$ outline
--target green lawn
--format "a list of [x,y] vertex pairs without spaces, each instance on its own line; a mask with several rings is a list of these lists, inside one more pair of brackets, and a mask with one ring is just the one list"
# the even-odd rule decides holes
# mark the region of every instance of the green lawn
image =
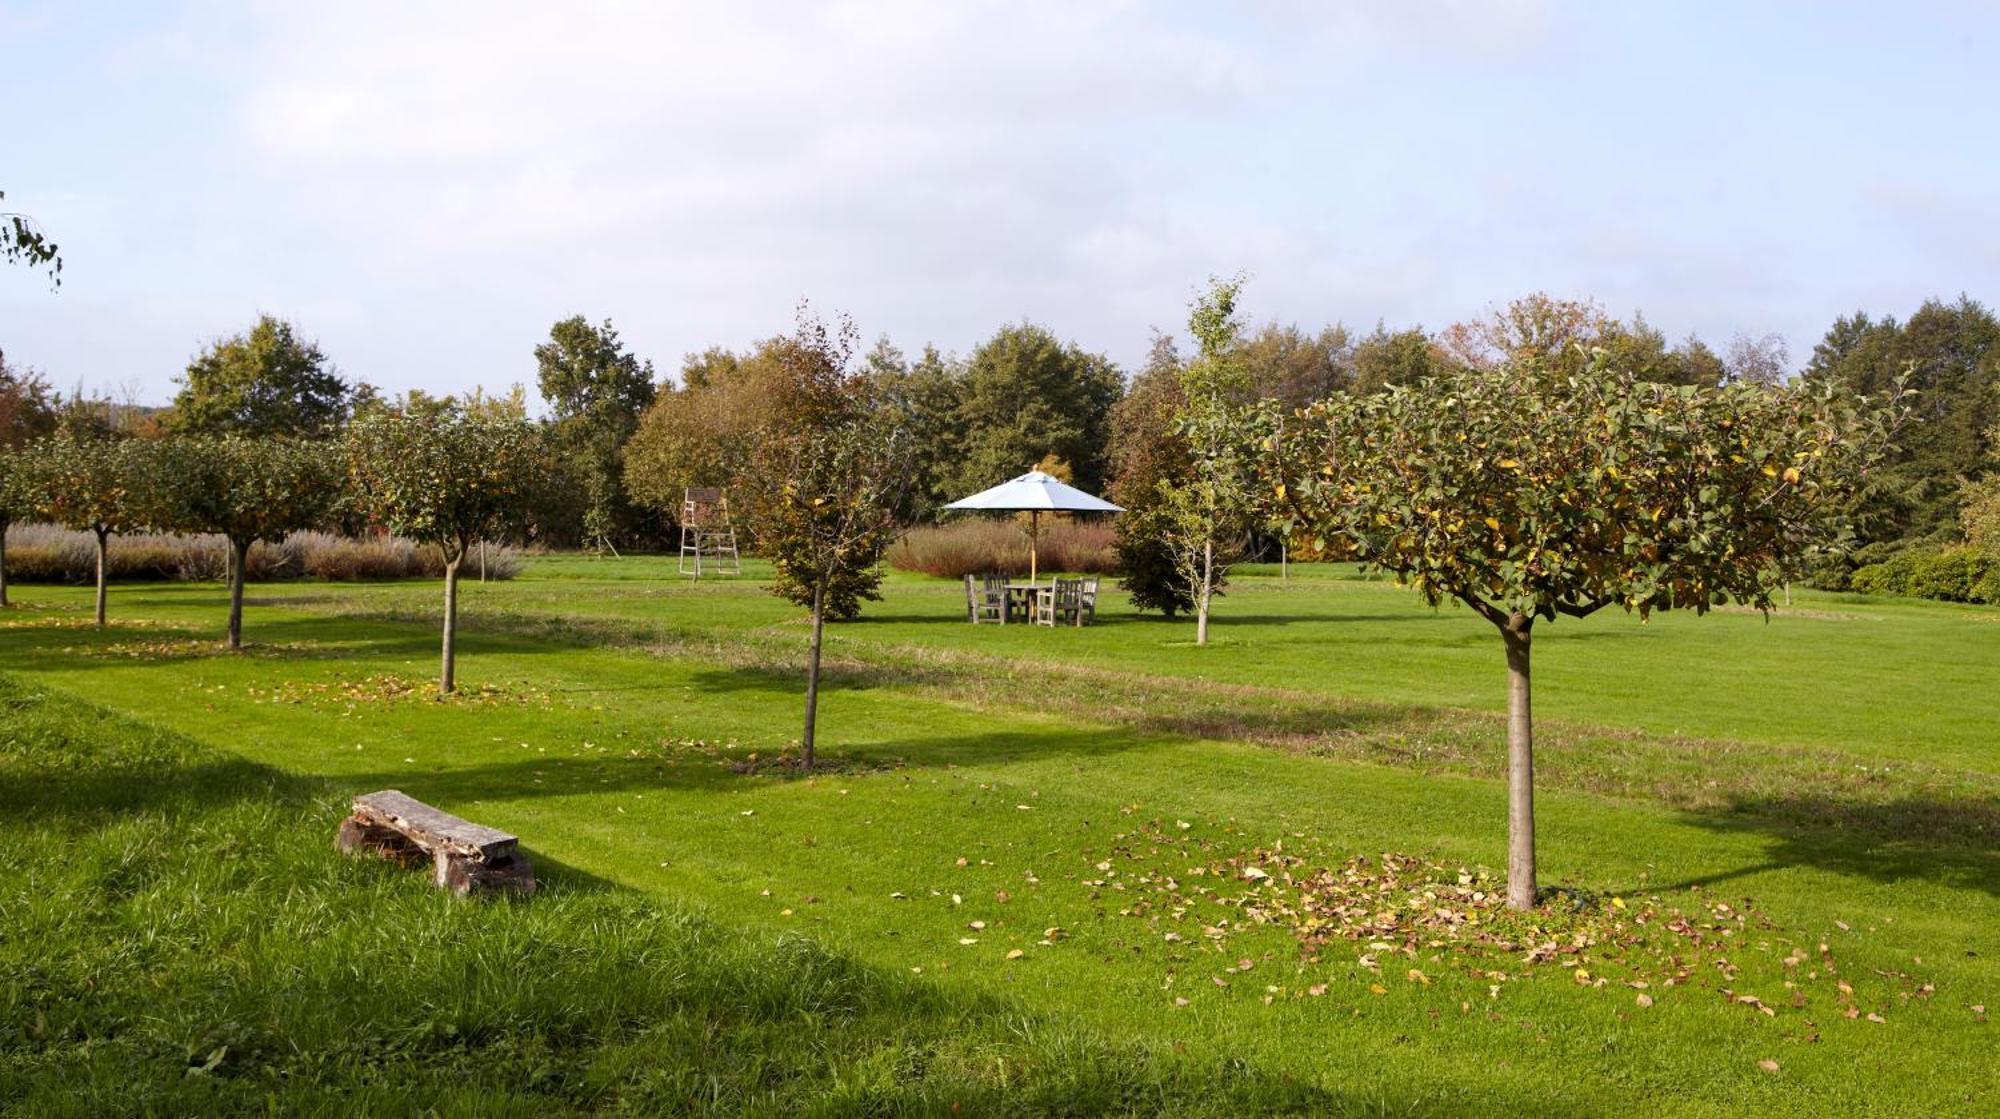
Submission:
[[[1778,616],[1567,620],[1538,632],[1536,682],[1544,733],[1540,826],[1545,882],[1575,889],[1588,915],[1748,914],[1698,947],[1596,943],[1556,965],[1425,935],[1409,957],[1341,937],[1306,951],[1280,885],[1241,877],[1253,863],[1299,879],[1356,855],[1409,854],[1453,877],[1503,860],[1500,643],[1484,623],[1340,568],[1240,572],[1219,608],[1212,648],[1192,648],[1190,625],[1135,617],[1115,599],[1086,631],[966,626],[956,585],[896,576],[862,622],[834,628],[821,742],[837,769],[805,781],[763,767],[797,735],[805,626],[752,578],[684,583],[667,560],[548,557],[515,582],[467,586],[460,681],[489,690],[440,705],[400,691],[435,671],[434,585],[257,587],[247,619],[248,656],[217,654],[223,595],[211,586],[114,587],[111,630],[83,627],[84,591],[27,587],[0,621],[0,672],[8,677],[0,779],[7,814],[0,967],[7,989],[0,1094],[50,1102],[81,1082],[115,1100],[125,1064],[155,1097],[252,1110],[269,1094],[302,1111],[363,1086],[389,1111],[430,1095],[505,1093],[523,1108],[887,1111],[1208,1113],[1961,1114],[2000,1108],[2000,1049],[1977,1007],[2000,1007],[2000,611],[1807,594]],[[456,904],[385,868],[347,866],[327,849],[346,795],[389,786],[523,835],[553,888],[526,904]]]

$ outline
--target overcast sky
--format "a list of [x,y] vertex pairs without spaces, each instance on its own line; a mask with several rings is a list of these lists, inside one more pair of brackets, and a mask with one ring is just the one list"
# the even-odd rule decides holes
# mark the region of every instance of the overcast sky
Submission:
[[1191,292],[1208,274],[1247,270],[1254,318],[1438,327],[1530,290],[1596,298],[1621,316],[1638,310],[1672,337],[1780,331],[1800,362],[1835,315],[1860,308],[1904,316],[1929,294],[2000,299],[2000,149],[1993,120],[2000,3],[1561,3],[1556,0],[1265,0],[1237,5],[1060,2],[669,3],[0,3],[0,189],[61,243],[68,267],[59,293],[27,268],[0,270],[0,349],[57,382],[162,403],[194,350],[268,312],[294,319],[351,376],[392,390],[533,384],[532,346],[560,316],[613,317],[634,349],[668,371],[689,351],[782,333],[802,296],[904,346],[966,351],[1004,322],[1028,318],[1133,367],[1153,327],[1178,330]]

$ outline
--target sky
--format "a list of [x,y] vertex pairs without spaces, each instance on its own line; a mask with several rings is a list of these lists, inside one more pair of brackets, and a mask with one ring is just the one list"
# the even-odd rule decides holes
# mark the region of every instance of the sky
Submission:
[[1619,317],[1639,313],[1670,337],[1781,333],[1798,365],[1838,314],[1907,315],[1927,297],[2000,299],[2000,143],[1994,143],[1992,63],[2000,54],[2000,3],[1565,3],[1560,0],[1247,0],[1233,5],[1031,0],[802,3],[52,2],[0,1],[1,207],[31,214],[64,251],[61,289],[26,267],[0,268],[0,350],[60,386],[163,404],[192,354],[270,313],[293,320],[348,376],[393,392],[534,384],[533,347],[560,317],[612,318],[632,349],[668,373],[687,353],[786,333],[802,298],[914,353],[927,343],[962,355],[1005,323],[1030,320],[1134,369],[1155,331],[1180,332],[1192,293],[1212,274],[1248,273],[1244,309],[1254,321],[1440,328],[1532,291],[1597,300]]

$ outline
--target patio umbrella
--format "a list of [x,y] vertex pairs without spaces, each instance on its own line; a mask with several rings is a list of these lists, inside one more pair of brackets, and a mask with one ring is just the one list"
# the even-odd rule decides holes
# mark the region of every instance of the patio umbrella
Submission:
[[1031,582],[1038,577],[1038,540],[1039,516],[1044,512],[1124,512],[1123,508],[1070,486],[1039,470],[1033,470],[1011,480],[945,506],[946,510],[1008,512],[1029,512],[1031,516]]

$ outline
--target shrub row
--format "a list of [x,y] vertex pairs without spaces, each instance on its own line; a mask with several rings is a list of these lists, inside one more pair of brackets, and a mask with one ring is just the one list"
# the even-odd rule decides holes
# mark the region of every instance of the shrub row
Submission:
[[[316,532],[300,532],[276,544],[258,543],[248,554],[244,572],[251,582],[310,577],[324,581],[360,581],[443,576],[442,555],[436,550],[399,537],[355,538]],[[220,581],[226,577],[229,549],[225,538],[215,535],[130,534],[112,537],[107,550],[110,579],[132,581]],[[16,525],[7,532],[7,576],[11,582],[88,584],[95,580],[95,543],[91,534],[43,524]],[[505,545],[490,545],[486,551],[486,577],[510,580],[522,567],[520,552]],[[478,552],[476,548],[463,574],[478,576]]]
[[[968,574],[997,573],[1011,576],[1029,573],[1029,543],[1026,528],[1011,519],[981,519],[966,519],[945,525],[912,528],[889,550],[888,561],[893,568],[955,579]],[[1039,539],[1039,569],[1050,572],[1109,574],[1117,572],[1114,528],[1106,522],[1045,521]]]
[[1955,602],[2000,604],[2000,557],[1971,547],[1962,546],[1933,551],[1909,551],[1894,556],[1885,561],[1863,566],[1852,572],[1848,586],[1858,593],[1905,596]]

